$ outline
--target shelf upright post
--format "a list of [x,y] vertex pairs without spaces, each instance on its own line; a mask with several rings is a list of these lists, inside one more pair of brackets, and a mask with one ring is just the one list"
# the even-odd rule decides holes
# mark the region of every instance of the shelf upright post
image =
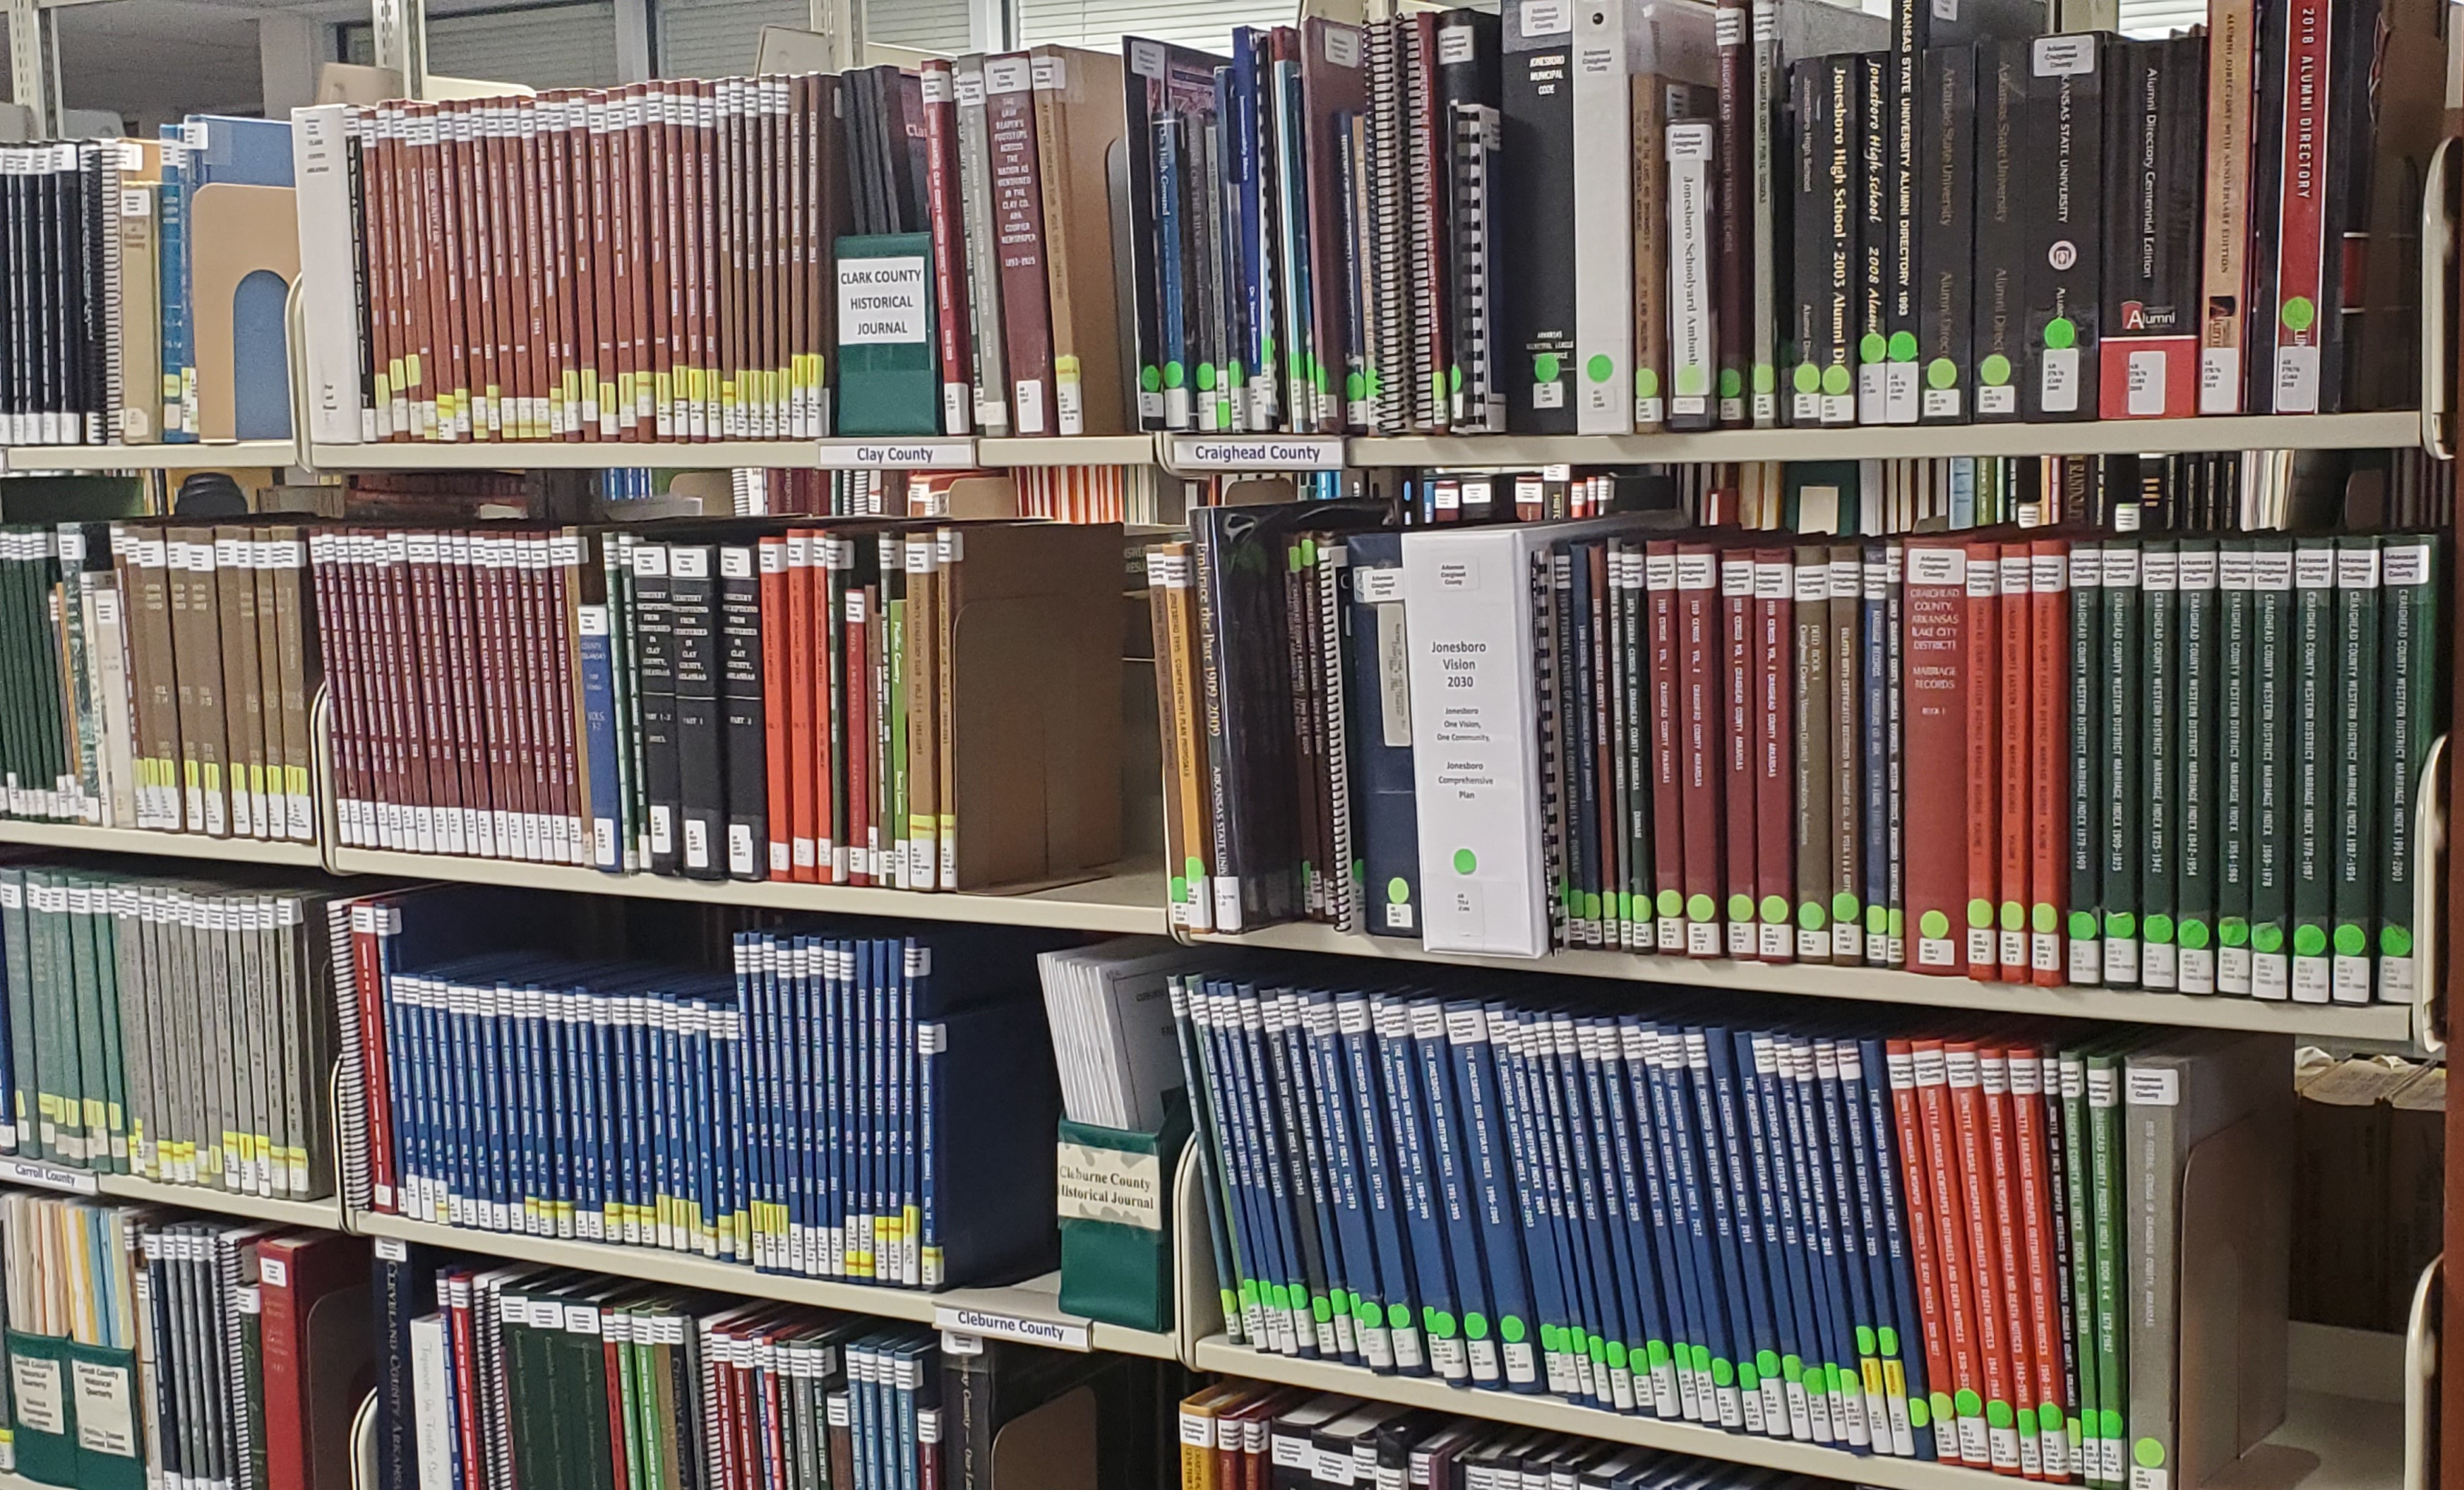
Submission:
[[11,99],[31,111],[35,138],[55,137],[60,132],[57,108],[60,94],[53,21],[40,0],[6,0],[8,24]]
[[374,65],[393,70],[400,78],[404,98],[424,99],[428,78],[428,65],[424,0],[370,0]]

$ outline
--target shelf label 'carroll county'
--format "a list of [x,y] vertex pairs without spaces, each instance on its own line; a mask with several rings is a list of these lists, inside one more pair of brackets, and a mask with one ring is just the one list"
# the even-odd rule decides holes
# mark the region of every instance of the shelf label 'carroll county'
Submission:
[[83,1194],[93,1194],[98,1193],[97,1177],[93,1172],[27,1159],[0,1158],[0,1181]]
[[819,441],[817,467],[828,469],[966,470],[976,465],[976,446],[971,439],[892,438],[868,439],[843,438]]
[[1031,1319],[1010,1314],[970,1308],[936,1305],[933,1322],[935,1328],[948,1335],[1000,1338],[1059,1349],[1085,1351],[1091,1349],[1088,1322],[1071,1319]]

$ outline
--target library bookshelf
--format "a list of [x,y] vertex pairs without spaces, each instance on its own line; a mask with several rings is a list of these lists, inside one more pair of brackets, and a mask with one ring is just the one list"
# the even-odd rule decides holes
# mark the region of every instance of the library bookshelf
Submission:
[[298,449],[292,440],[282,439],[142,445],[29,446],[10,447],[0,453],[0,462],[9,472],[150,471],[239,468],[286,468],[298,463]]

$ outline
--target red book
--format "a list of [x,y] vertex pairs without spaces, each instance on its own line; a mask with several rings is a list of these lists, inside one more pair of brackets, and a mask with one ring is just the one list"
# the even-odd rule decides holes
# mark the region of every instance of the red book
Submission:
[[473,1274],[469,1269],[455,1269],[440,1283],[440,1300],[446,1312],[453,1368],[451,1374],[456,1399],[453,1420],[458,1430],[460,1457],[466,1483],[482,1482],[482,1456],[476,1397],[475,1339],[472,1308]]
[[960,233],[956,98],[953,64],[945,58],[930,58],[919,64],[926,171],[926,185],[945,434],[963,435],[972,432],[973,404],[970,311]]
[[2034,700],[2031,673],[2033,601],[2029,544],[2003,543],[1999,562],[1999,870],[1997,956],[2000,981],[2029,981],[2029,942],[2026,925],[2032,825],[2031,710]]
[[[1886,1041],[1885,1056],[1904,1200],[1905,1229],[1931,1403],[1949,1402],[1953,1374],[1940,1259],[1934,1230],[1945,1214],[1931,1193],[1916,1089],[1915,1060],[1910,1041],[1897,1039]],[[1955,1419],[1948,1413],[1933,1413],[1933,1439],[1936,1459],[1954,1463],[1958,1458]]]
[[2020,1163],[2010,1085],[2010,1061],[2005,1049],[1986,1045],[1978,1051],[1979,1085],[1985,1127],[1985,1145],[1990,1170],[1987,1193],[1994,1209],[1991,1227],[2000,1324],[2008,1364],[2015,1442],[2022,1475],[2030,1479],[2043,1478],[2040,1444],[2033,1433],[2037,1354],[2029,1292],[2033,1284],[2023,1265],[2023,1222],[2026,1199],[2017,1173]]
[[268,1238],[256,1243],[261,1308],[266,1468],[269,1484],[279,1486],[341,1486],[351,1482],[350,1427],[353,1413],[374,1386],[369,1243],[366,1238],[332,1233],[303,1233]]
[[812,769],[816,758],[813,676],[815,653],[813,534],[795,528],[786,537],[788,728],[786,809],[790,835],[790,877],[798,883],[817,883],[824,878],[816,854],[815,785],[826,776]]
[[985,57],[986,118],[995,224],[999,251],[1004,340],[1017,436],[1049,435],[1058,428],[1054,405],[1052,336],[1045,264],[1045,236],[1032,92],[1032,58],[1023,51]]
[[2031,979],[2038,986],[2060,986],[2064,981],[2064,936],[2069,802],[2067,783],[2069,719],[2068,630],[2068,541],[2038,538],[2032,545],[2030,702],[2029,711],[2031,823],[2030,866]]
[[1972,979],[1998,980],[1999,955],[1994,925],[2000,864],[2000,680],[1999,545],[1991,540],[1975,540],[1968,544],[1964,617],[1966,734],[1964,750],[1967,815],[1966,972]]
[[363,1110],[371,1170],[372,1202],[378,1212],[395,1212],[401,1209],[397,1195],[398,1167],[393,1143],[389,1077],[386,1056],[383,977],[383,940],[399,930],[398,911],[389,900],[371,897],[351,902],[348,912],[351,932],[353,997],[359,1012]]
[[1615,622],[1619,606],[1618,593],[1610,583],[1612,539],[1601,539],[1576,548],[1587,559],[1590,581],[1592,672],[1597,695],[1588,724],[1593,735],[1595,836],[1600,848],[1597,882],[1603,891],[1599,915],[1594,922],[1603,946],[1623,947],[1623,928],[1631,923],[1630,906],[1620,909],[1618,889],[1626,885],[1617,754],[1622,748],[1623,694],[1617,684],[1623,665],[1616,638]]
[[2281,57],[2265,57],[2261,64],[2282,70],[2277,201],[2258,204],[2260,214],[2275,213],[2274,280],[2256,285],[2255,296],[2271,330],[2256,340],[2256,348],[2273,348],[2273,364],[2259,368],[2255,383],[2264,400],[2253,412],[2315,413],[2321,407],[2321,366],[2322,342],[2335,318],[2336,300],[2324,296],[2326,193],[2330,186],[2329,133],[2339,107],[2331,98],[2330,36],[2334,27],[2329,0],[2287,0]]
[[1944,1050],[1954,1144],[1966,1223],[1966,1256],[1972,1282],[1972,1322],[1984,1373],[1984,1397],[1988,1417],[1985,1439],[1991,1466],[1999,1474],[2019,1472],[2015,1429],[2010,1416],[2013,1404],[2011,1347],[2002,1310],[2008,1285],[1998,1263],[1996,1176],[1989,1166],[1987,1104],[1982,1087],[1982,1064],[1975,1041],[1947,1041]]
[[1724,649],[1720,753],[1726,790],[1725,811],[1727,953],[1731,957],[1751,958],[1757,950],[1754,894],[1758,845],[1756,814],[1756,725],[1758,690],[1758,610],[1755,599],[1756,557],[1752,551],[1736,548],[1720,556],[1721,626]]
[[782,534],[759,538],[759,588],[763,705],[765,788],[769,821],[766,871],[773,880],[793,878],[793,817],[790,781],[793,670],[788,654],[798,639],[791,618],[788,538]]
[[1753,750],[1755,852],[1751,885],[1757,899],[1757,953],[1765,961],[1793,962],[1794,951],[1792,909],[1794,890],[1793,848],[1793,560],[1791,549],[1779,547],[1754,551],[1754,668]]
[[846,703],[847,750],[846,763],[847,810],[846,825],[849,883],[860,886],[873,883],[871,801],[873,751],[872,694],[869,632],[875,593],[871,586],[850,587],[846,599]]
[[1965,921],[1968,841],[1966,831],[1967,731],[1966,664],[1967,553],[1960,541],[1909,541],[1903,608],[1903,763],[1909,790],[1903,794],[1908,971],[1949,975],[1964,969],[1959,930]]
[[1689,543],[1680,547],[1676,557],[1680,676],[1679,720],[1682,777],[1685,953],[1697,957],[1717,957],[1725,952],[1719,907],[1723,848],[1721,823],[1723,753],[1716,736],[1725,719],[1719,695],[1724,651],[1721,632],[1717,550],[1707,543]]
[[1657,951],[1671,955],[1685,951],[1683,891],[1684,859],[1680,712],[1681,668],[1677,600],[1678,559],[1674,540],[1654,540],[1646,546],[1645,560],[1652,803],[1654,914],[1657,927]]
[[2020,1206],[2021,1257],[2028,1280],[2027,1302],[2035,1375],[2030,1399],[2037,1411],[2019,1413],[2023,1431],[2033,1417],[2044,1479],[2059,1483],[2071,1477],[2064,1397],[2060,1300],[2056,1280],[2064,1263],[2062,1236],[2054,1223],[2045,1087],[2056,1075],[2055,1065],[2033,1044],[2013,1046],[2008,1053],[2013,1144],[2016,1151],[2016,1189]]
[[1959,1408],[1954,1424],[1938,1427],[1937,1435],[1955,1431],[1958,1458],[1980,1468],[1990,1463],[1981,1402],[1986,1381],[1978,1328],[1965,1201],[1948,1086],[1948,1058],[1941,1040],[1918,1039],[1910,1044],[1918,1110],[1922,1123],[1928,1187],[1934,1202],[1934,1220],[1950,1370],[1948,1391],[1955,1403],[1976,1402],[1976,1409]]

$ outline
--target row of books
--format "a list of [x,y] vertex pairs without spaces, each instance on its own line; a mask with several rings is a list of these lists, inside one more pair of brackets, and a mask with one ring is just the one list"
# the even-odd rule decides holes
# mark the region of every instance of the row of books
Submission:
[[228,1484],[239,1490],[347,1481],[350,1473],[349,1418],[373,1383],[365,1301],[369,1249],[365,1239],[312,1230],[187,1217],[177,1212],[10,1191],[0,1196],[0,1250],[6,1253],[11,1468],[27,1480],[74,1490],[133,1490],[159,1481]]
[[1969,976],[2344,1001],[2412,997],[2413,821],[2419,778],[2443,712],[2437,544],[2428,537],[2106,540],[2010,536],[1778,547],[1697,536],[1652,537],[1641,518],[1395,533],[1352,527],[1375,513],[1291,508],[1199,512],[1191,544],[1158,545],[1151,561],[1176,915],[1192,928],[1235,931],[1296,916],[1419,939],[1433,950],[1534,956],[1560,946],[1683,955],[1858,962]]
[[1181,1490],[1271,1482],[1280,1490],[1339,1490],[1358,1483],[1405,1484],[1416,1490],[1476,1490],[1539,1484],[1586,1490],[1815,1490],[1829,1482],[1809,1477],[1719,1463],[1685,1455],[1620,1446],[1571,1435],[1509,1427],[1431,1412],[1231,1379],[1202,1389],[1179,1403]]
[[1967,6],[1954,15],[1903,0],[1882,16],[1800,0],[1749,24],[1747,5],[1648,0],[1569,10],[1534,0],[1491,18],[1470,11],[1234,32],[1229,57],[1131,39],[1128,110],[1141,426],[1213,431],[1623,433],[1638,429],[2152,417],[2394,406],[2412,400],[2413,312],[2401,266],[2366,247],[2408,231],[2413,182],[2435,141],[2436,70],[2416,57],[2381,76],[2389,36],[2435,55],[2436,15],[2420,4],[2314,0],[2291,18],[2232,0],[2210,5],[2205,34],[2148,42],[2092,33],[2047,36],[2035,6]]
[[[1681,993],[1641,1011],[1549,986],[1507,999],[1462,978],[1409,992],[1261,965],[1176,977],[1173,998],[1207,1162],[1207,1201],[1228,1326],[1256,1348],[1753,1434],[2103,1487],[2126,1483],[2134,1465],[2197,1479],[2249,1444],[2229,1402],[2217,1444],[2214,1391],[2279,1391],[2283,1333],[2291,1046],[2277,1037],[2075,1028],[2009,1020],[1947,1028],[1871,1012],[1810,1022],[1772,1003]],[[2230,1244],[2254,1262],[2233,1367],[2183,1348],[2218,1324],[2182,1280],[2185,1263]],[[2232,1163],[2244,1181],[2229,1200],[2183,1183],[2191,1159]]]
[[1913,458],[1506,469],[1429,470],[1407,473],[1396,493],[1405,526],[1584,518],[1636,511],[1679,511],[1691,526],[1814,537],[1880,537],[2006,526],[2120,533],[2216,534],[2444,526],[2453,501],[2433,464],[2418,450],[2357,451],[2240,450],[2143,455]]
[[955,889],[1067,875],[1118,856],[1118,529],[1037,523],[806,528],[751,522],[595,530],[327,532],[309,539],[326,675],[332,684],[341,841],[344,845],[583,865],[625,872]]
[[324,912],[328,890],[268,880],[170,878],[86,866],[22,862],[0,865],[0,968],[6,968],[6,1025],[0,1025],[0,1071],[11,1152],[48,1163],[256,1195],[313,1199],[333,1194],[335,1154],[327,1083],[337,1055]]
[[365,921],[392,926],[352,932],[363,965],[381,967],[362,1033],[377,1209],[475,1230],[605,1241],[720,1258],[766,1271],[929,1289],[1017,1278],[1051,1259],[1054,1089],[1050,1067],[1014,1056],[1047,1044],[1028,935],[951,928],[901,937],[819,924],[731,932],[715,956],[689,956],[730,918],[713,917],[688,937],[637,915],[623,956],[595,942],[568,947],[542,929],[574,908],[548,897],[439,887],[374,898]]
[[302,591],[303,528],[278,522],[194,525],[171,518],[0,529],[0,648],[15,680],[15,708],[0,712],[0,761],[5,759],[10,815],[231,838],[305,842],[314,838],[309,706],[317,683],[314,621]]
[[320,107],[297,112],[302,257],[322,320],[313,338],[311,370],[320,440],[671,440],[937,434],[1045,435],[1116,432],[1124,423],[1106,168],[1121,136],[1119,57],[1042,46],[1021,52],[823,75],[652,81],[609,91],[552,90],[534,98]]
[[1004,516],[1038,517],[1071,523],[1158,523],[1161,512],[1153,468],[1141,466],[1081,466],[926,472],[831,471],[741,470],[735,472],[736,515],[763,515],[970,517]]
[[158,140],[91,140],[8,146],[0,164],[0,439],[11,445],[89,445],[287,437],[290,433],[280,281],[271,296],[244,283],[250,274],[275,266],[293,248],[287,215],[266,211],[268,191],[287,205],[291,181],[291,129],[280,121],[196,114],[163,127]]

